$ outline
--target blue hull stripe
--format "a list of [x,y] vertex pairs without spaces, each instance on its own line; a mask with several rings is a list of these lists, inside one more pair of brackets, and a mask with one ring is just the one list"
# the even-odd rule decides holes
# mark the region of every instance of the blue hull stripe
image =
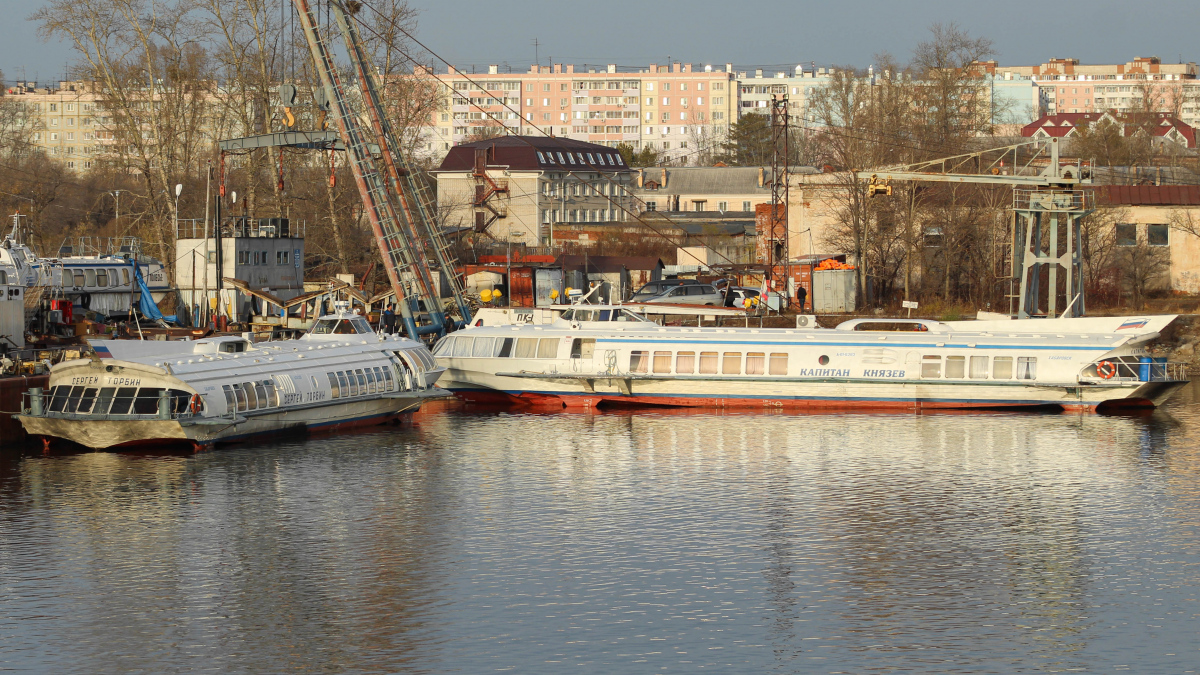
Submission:
[[597,338],[597,343],[642,343],[671,344],[684,346],[692,344],[736,345],[768,345],[784,347],[807,346],[819,346],[857,348],[872,348],[903,347],[945,349],[999,349],[1022,350],[1065,350],[1106,352],[1111,350],[1113,346],[1045,346],[976,344],[973,347],[967,344],[957,344],[947,343],[939,348],[936,343],[901,343],[880,341],[868,343],[860,342],[834,342],[799,340],[785,342],[773,341],[727,340],[697,340],[675,341],[665,338],[656,339],[652,337],[642,339],[617,339]]

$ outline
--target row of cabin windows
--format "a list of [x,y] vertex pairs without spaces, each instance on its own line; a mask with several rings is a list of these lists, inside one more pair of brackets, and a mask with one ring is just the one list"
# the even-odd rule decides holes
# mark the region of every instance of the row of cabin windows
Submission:
[[446,357],[489,357],[535,359],[553,359],[558,357],[559,338],[517,338],[473,337],[452,336],[444,339],[435,348],[434,355]]
[[280,403],[279,393],[273,380],[254,381],[223,385],[223,390],[227,405],[227,410],[231,411],[235,409],[240,412],[278,407]]
[[631,351],[629,373],[684,374],[771,375],[788,375],[788,353],[740,352],[702,352],[686,351],[677,352],[663,351]]
[[989,364],[991,379],[1002,380],[1014,379],[1027,380],[1037,380],[1037,357],[1016,357],[1014,370],[1014,357],[998,356],[990,359],[986,356],[958,356],[947,356],[944,360],[938,355],[924,355],[921,362],[921,379],[943,378],[948,379],[989,379]]
[[[49,401],[48,412],[59,413],[102,416],[107,415],[156,415],[158,411],[158,402],[163,389],[147,387],[139,388],[89,387],[60,385],[50,389],[45,395]],[[186,412],[191,394],[180,390],[169,390],[170,408],[173,414]]]
[[396,386],[391,372],[388,368],[373,367],[327,373],[332,398],[352,397],[393,391]]
[[111,288],[120,285],[130,285],[130,270],[126,268],[119,269],[111,268],[98,268],[100,269],[68,270],[63,271],[64,276],[72,275],[63,279],[64,285],[70,283],[76,288]]

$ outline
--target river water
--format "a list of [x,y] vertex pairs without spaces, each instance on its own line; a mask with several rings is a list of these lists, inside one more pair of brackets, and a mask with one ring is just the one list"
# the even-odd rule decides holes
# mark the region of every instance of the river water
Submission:
[[779,415],[649,412],[538,415],[484,410],[429,415],[412,428],[234,446],[199,455],[10,453],[0,458],[0,669],[54,673],[294,672],[541,673],[1194,672],[1200,663],[1200,390],[1195,384],[1150,417],[1115,417],[1069,414]]

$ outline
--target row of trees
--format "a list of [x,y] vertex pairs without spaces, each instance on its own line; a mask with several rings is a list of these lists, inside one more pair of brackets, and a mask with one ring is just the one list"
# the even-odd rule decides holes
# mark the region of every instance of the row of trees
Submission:
[[[142,236],[148,252],[172,265],[176,184],[184,185],[178,204],[180,218],[203,218],[207,195],[216,195],[219,179],[216,140],[294,129],[333,128],[310,97],[318,82],[300,26],[289,2],[258,0],[51,0],[30,17],[45,38],[65,41],[73,47],[77,63],[73,77],[100,97],[94,117],[110,136],[87,173],[77,175],[45,157],[29,140],[39,129],[18,96],[0,96],[0,200],[29,215],[39,250],[52,253],[62,240],[80,233]],[[260,149],[226,157],[226,193],[237,192],[239,204],[226,203],[227,212],[262,217],[282,216],[307,222],[309,261],[319,272],[341,272],[364,266],[373,253],[368,230],[360,225],[361,205],[344,157],[309,151]],[[358,7],[360,28],[376,67],[388,83],[387,113],[409,152],[439,99],[432,83],[392,75],[410,71],[418,60],[408,36],[415,29],[415,11],[402,0],[378,0]],[[297,123],[289,128],[278,90],[280,83],[295,85],[301,96],[289,108]],[[313,4],[321,19],[329,16],[319,2]]]

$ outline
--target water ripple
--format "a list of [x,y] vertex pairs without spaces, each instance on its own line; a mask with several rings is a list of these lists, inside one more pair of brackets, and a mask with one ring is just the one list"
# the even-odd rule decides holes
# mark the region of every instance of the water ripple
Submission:
[[1195,386],[1152,416],[1123,418],[1088,415],[773,415],[658,412],[541,415],[480,411],[428,416],[414,428],[228,448],[198,456],[97,453],[0,457],[0,668],[31,672],[93,673],[258,672],[751,672],[1050,672],[1130,669],[1139,672],[1192,672],[1200,623],[1200,417]]

